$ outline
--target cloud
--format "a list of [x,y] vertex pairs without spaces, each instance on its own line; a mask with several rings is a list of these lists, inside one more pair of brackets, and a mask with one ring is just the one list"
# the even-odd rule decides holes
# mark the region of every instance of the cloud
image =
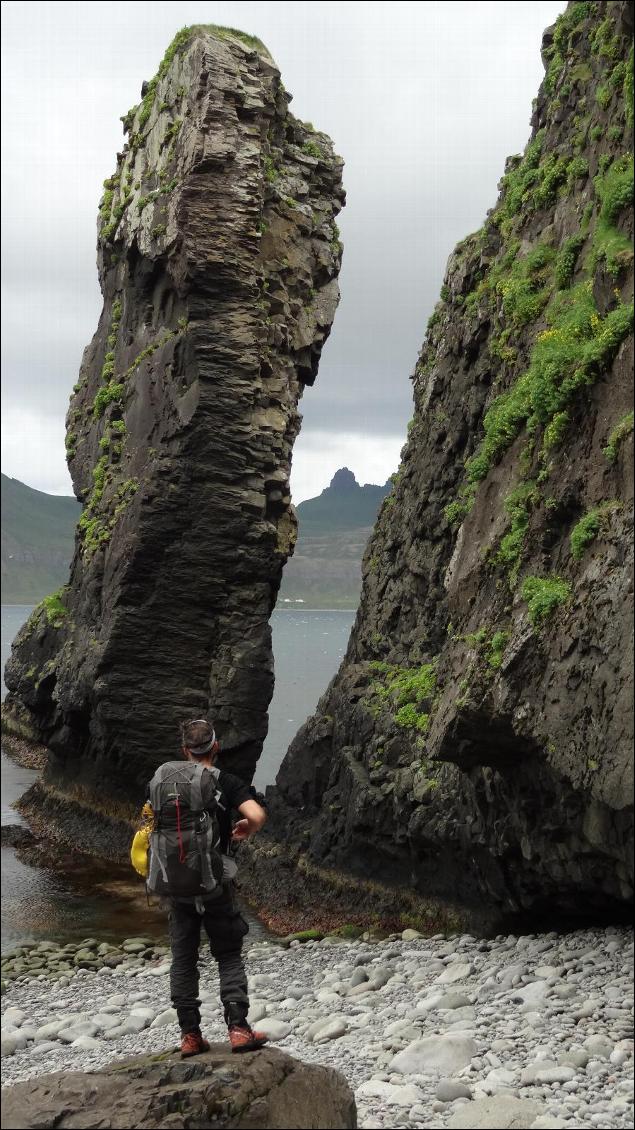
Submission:
[[58,495],[73,495],[72,484],[63,454],[65,430],[63,417],[56,415],[47,415],[14,408],[2,409],[2,471],[10,477],[16,478],[39,490]]

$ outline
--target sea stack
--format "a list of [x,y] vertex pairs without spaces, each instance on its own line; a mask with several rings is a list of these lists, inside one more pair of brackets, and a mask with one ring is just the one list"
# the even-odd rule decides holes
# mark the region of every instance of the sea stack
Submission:
[[571,3],[542,41],[546,74],[533,107],[531,137],[523,155],[508,159],[497,203],[479,231],[462,241],[453,254],[414,374],[414,416],[393,491],[384,502],[365,556],[362,598],[347,656],[312,719],[300,730],[279,773],[272,805],[282,867],[292,847],[315,863],[492,913],[546,915],[546,921],[621,913],[632,898],[632,687],[633,61],[631,4]]
[[206,26],[181,30],[170,45],[154,79],[142,86],[141,101],[122,119],[126,138],[112,176],[105,182],[98,220],[98,268],[104,303],[96,334],[85,352],[68,411],[66,446],[76,496],[83,502],[69,584],[38,607],[16,640],[7,671],[6,729],[43,743],[50,751],[44,793],[116,813],[138,800],[155,765],[177,753],[179,721],[211,713],[234,771],[250,780],[265,736],[274,676],[269,619],[297,529],[288,486],[292,448],[300,425],[298,402],[306,385],[312,385],[337,306],[341,247],[335,217],[343,204],[342,163],[327,136],[293,117],[278,69],[261,41],[230,29]]

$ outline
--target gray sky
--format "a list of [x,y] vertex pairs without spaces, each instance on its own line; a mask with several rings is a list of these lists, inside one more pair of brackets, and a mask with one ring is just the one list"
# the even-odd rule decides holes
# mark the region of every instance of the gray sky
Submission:
[[296,115],[330,134],[344,159],[348,203],[339,221],[343,240],[342,299],[315,385],[303,397],[304,426],[295,450],[292,486],[295,502],[320,492],[338,467],[347,464],[361,481],[383,482],[397,466],[411,409],[411,374],[429,315],[437,299],[447,258],[457,240],[481,225],[487,208],[493,204],[506,156],[522,149],[528,137],[531,103],[543,74],[539,50],[542,31],[564,9],[564,2],[358,2],[158,2],[25,3],[3,2],[3,284],[3,471],[39,489],[57,493],[72,493],[64,455],[64,416],[83,350],[94,332],[101,303],[95,267],[96,215],[103,179],[112,173],[123,138],[119,116],[139,100],[141,81],[152,77],[171,38],[185,24],[210,22],[234,26],[260,36],[276,59]]

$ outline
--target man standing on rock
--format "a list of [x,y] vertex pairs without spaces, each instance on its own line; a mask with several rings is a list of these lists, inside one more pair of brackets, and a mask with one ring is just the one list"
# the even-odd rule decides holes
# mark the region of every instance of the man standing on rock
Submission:
[[[219,749],[213,726],[205,719],[196,719],[181,726],[182,750],[186,762],[169,762],[159,767],[150,784],[142,819],[149,834],[150,847],[147,868],[147,888],[168,898],[172,961],[170,974],[171,996],[182,1033],[181,1054],[184,1058],[209,1050],[209,1043],[201,1036],[198,962],[201,923],[208,935],[211,953],[218,963],[221,998],[233,1052],[244,1052],[262,1047],[267,1038],[262,1033],[254,1032],[247,1021],[249,1007],[247,979],[241,951],[249,926],[235,905],[232,888],[237,865],[231,856],[232,844],[244,840],[262,828],[267,816],[252,787],[214,765]],[[241,817],[232,828],[232,811],[237,811]]]

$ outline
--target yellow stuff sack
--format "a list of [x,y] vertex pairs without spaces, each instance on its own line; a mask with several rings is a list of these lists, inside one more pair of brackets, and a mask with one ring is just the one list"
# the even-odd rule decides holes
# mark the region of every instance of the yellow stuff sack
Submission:
[[139,875],[145,879],[148,875],[149,865],[150,827],[144,827],[135,833],[131,846],[130,857],[132,865]]

